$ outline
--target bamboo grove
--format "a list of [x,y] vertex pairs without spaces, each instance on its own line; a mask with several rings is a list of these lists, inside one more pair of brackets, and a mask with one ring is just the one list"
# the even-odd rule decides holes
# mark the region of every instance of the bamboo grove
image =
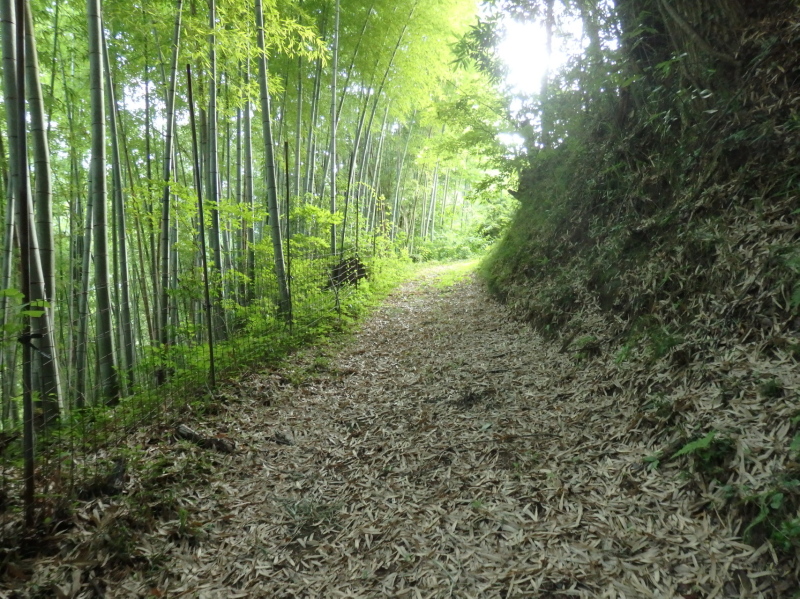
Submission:
[[305,315],[292,296],[339,295],[330,283],[331,265],[350,256],[414,254],[438,235],[465,228],[477,212],[473,201],[481,164],[453,139],[462,130],[448,130],[448,116],[433,108],[437,100],[452,99],[465,89],[490,89],[475,72],[453,73],[451,47],[477,13],[471,0],[359,0],[143,0],[139,1],[1,0],[4,116],[0,130],[4,215],[0,317],[4,333],[0,362],[3,430],[14,431],[26,422],[26,447],[32,452],[33,436],[85,408],[116,407],[143,390],[167,384],[176,377],[177,358],[262,327],[291,326]]

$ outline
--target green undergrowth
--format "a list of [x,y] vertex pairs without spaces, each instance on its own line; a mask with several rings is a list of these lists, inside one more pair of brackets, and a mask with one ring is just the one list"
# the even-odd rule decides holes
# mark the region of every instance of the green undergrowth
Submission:
[[[37,453],[38,469],[45,487],[41,492],[37,514],[40,529],[44,535],[54,523],[66,517],[67,507],[74,497],[114,492],[103,483],[119,458],[130,464],[132,459],[125,442],[132,432],[149,427],[170,426],[179,421],[192,425],[192,418],[215,411],[215,404],[226,400],[219,391],[247,374],[274,368],[291,363],[293,354],[305,348],[337,345],[347,340],[359,323],[401,283],[411,277],[421,267],[402,257],[377,259],[370,262],[368,277],[352,285],[343,285],[336,294],[329,290],[319,296],[325,299],[298,308],[291,328],[283,321],[273,318],[254,318],[228,339],[214,344],[217,390],[209,386],[209,360],[206,346],[175,347],[169,353],[151,357],[153,363],[168,370],[167,382],[155,388],[137,388],[114,407],[100,405],[72,411],[67,418],[39,433]],[[3,449],[5,474],[22,471],[21,445],[18,439]],[[3,498],[1,509],[5,514],[20,515],[23,507],[13,491]],[[143,367],[141,378],[152,373],[154,366]]]
[[[436,286],[453,285],[470,274],[475,261],[445,265],[412,264],[409,260],[388,260],[374,266],[369,277],[341,294],[341,305],[314,319],[313,326],[296,327],[291,337],[283,328],[261,329],[257,335],[239,337],[236,344],[250,348],[248,358],[224,356],[217,389],[211,390],[204,384],[206,362],[197,359],[195,379],[184,372],[160,388],[171,395],[170,400],[152,398],[150,420],[141,420],[145,410],[130,411],[131,397],[112,410],[99,408],[81,413],[81,417],[49,433],[44,456],[73,447],[77,458],[70,467],[58,471],[58,481],[38,496],[36,529],[0,545],[0,555],[22,577],[32,576],[36,558],[63,550],[65,541],[72,550],[94,556],[107,567],[136,571],[155,587],[167,561],[166,547],[172,542],[195,547],[224,524],[208,520],[185,490],[197,487],[210,488],[225,455],[173,437],[176,423],[183,423],[207,435],[219,430],[216,416],[259,386],[248,386],[249,374],[280,372],[281,383],[300,387],[324,373],[332,372],[332,358],[352,337],[358,326],[401,283],[432,270],[442,270]],[[339,504],[322,504],[307,500],[280,500],[282,506],[291,523],[287,532],[292,539],[324,534],[336,528]],[[54,544],[55,534],[72,528],[79,521],[82,534]],[[97,519],[86,515],[99,500],[104,507]],[[57,473],[44,461],[41,480]],[[20,505],[13,504],[6,515],[20,515]],[[91,438],[94,445],[80,449],[80,443]],[[152,543],[152,535],[157,532],[159,543]],[[150,545],[142,540],[150,535]]]
[[[330,368],[330,359],[341,345],[347,342],[359,325],[399,284],[415,275],[422,267],[405,258],[372,260],[368,278],[325,295],[332,301],[298,310],[292,331],[282,323],[265,321],[239,330],[236,337],[217,344],[217,388],[210,389],[207,380],[208,356],[198,351],[174,362],[176,370],[156,392],[125,397],[115,408],[99,407],[73,412],[70,418],[40,435],[38,448],[36,520],[34,529],[24,526],[18,488],[4,486],[0,518],[4,525],[0,554],[3,565],[32,596],[50,596],[59,576],[70,576],[69,565],[62,573],[54,569],[52,582],[35,573],[39,558],[66,550],[94,557],[85,567],[101,576],[108,568],[136,571],[155,588],[167,562],[167,545],[195,546],[225,524],[208,520],[185,489],[198,487],[209,488],[224,458],[224,454],[175,437],[175,426],[180,422],[205,435],[219,434],[215,415],[231,408],[229,404],[241,401],[240,394],[258,392],[259,384],[247,386],[259,374],[280,370],[285,381],[298,386]],[[306,537],[322,526],[335,526],[336,506],[286,502],[285,509],[293,521],[292,535]],[[22,465],[18,444],[11,444],[4,453],[4,472],[9,482]],[[151,544],[142,540],[157,532],[159,541]],[[69,531],[77,525],[81,532],[75,536]]]
[[419,243],[412,257],[415,261],[422,262],[438,261],[445,262],[474,259],[485,254],[496,239],[496,234],[486,235],[476,231],[467,233],[460,231],[446,231],[438,233],[432,240],[426,240]]
[[[645,457],[643,462],[651,469],[657,469],[668,463],[681,464],[689,469],[680,471],[682,476],[698,477],[706,485],[714,489],[714,510],[727,509],[736,511],[742,518],[742,539],[754,545],[759,545],[767,540],[784,555],[793,554],[800,549],[800,518],[797,513],[800,506],[800,467],[793,461],[789,461],[789,467],[775,472],[766,485],[756,488],[749,484],[734,480],[733,472],[736,466],[737,445],[735,439],[721,431],[711,430],[705,434],[701,433],[690,439],[682,438],[664,451]],[[800,448],[800,434],[797,434],[790,448],[790,453],[795,459]]]

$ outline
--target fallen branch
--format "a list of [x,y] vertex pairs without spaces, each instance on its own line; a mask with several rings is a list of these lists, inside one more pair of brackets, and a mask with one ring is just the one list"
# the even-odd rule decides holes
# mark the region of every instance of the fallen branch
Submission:
[[19,431],[14,431],[16,432],[8,433],[6,432],[0,433],[0,454],[1,456],[7,447],[19,439],[20,435]]
[[87,500],[99,497],[119,495],[124,488],[127,469],[127,464],[125,458],[115,458],[112,462],[111,468],[105,472],[98,474],[92,479],[82,488],[78,492],[78,499]]
[[176,428],[176,437],[193,443],[205,449],[213,449],[225,453],[234,453],[235,449],[235,442],[227,438],[221,437],[205,437],[184,424],[179,424]]

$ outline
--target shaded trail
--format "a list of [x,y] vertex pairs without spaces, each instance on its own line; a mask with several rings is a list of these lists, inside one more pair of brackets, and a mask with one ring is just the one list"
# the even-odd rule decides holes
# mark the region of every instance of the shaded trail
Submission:
[[[773,596],[780,584],[770,570],[774,558],[766,544],[758,550],[737,540],[733,523],[721,521],[686,481],[644,467],[644,434],[628,424],[637,407],[619,399],[602,360],[581,365],[514,319],[471,279],[444,288],[435,282],[448,269],[439,267],[402,286],[364,325],[353,342],[328,361],[308,353],[291,369],[246,379],[212,425],[238,439],[240,451],[217,461],[213,481],[187,490],[186,498],[205,533],[161,546],[168,560],[157,583],[166,596],[219,597],[628,597]],[[144,592],[155,582],[129,579],[118,587],[118,596]]]

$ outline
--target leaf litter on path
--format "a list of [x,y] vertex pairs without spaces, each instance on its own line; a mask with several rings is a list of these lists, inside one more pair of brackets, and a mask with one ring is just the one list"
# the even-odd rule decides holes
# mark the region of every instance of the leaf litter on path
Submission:
[[404,285],[364,323],[354,340],[328,363],[316,368],[314,351],[297,358],[308,362],[305,378],[269,372],[241,381],[239,391],[206,425],[226,430],[237,443],[236,454],[215,456],[214,471],[206,480],[187,481],[180,492],[190,506],[195,535],[166,534],[163,528],[139,537],[139,553],[159,554],[158,567],[147,571],[131,569],[106,583],[107,597],[159,596],[170,597],[761,597],[784,597],[794,576],[766,542],[755,547],[742,542],[742,522],[717,506],[687,473],[674,466],[657,470],[642,461],[655,451],[646,429],[641,427],[641,402],[624,372],[609,359],[579,361],[516,320],[472,279],[443,288],[434,284],[437,272]]

